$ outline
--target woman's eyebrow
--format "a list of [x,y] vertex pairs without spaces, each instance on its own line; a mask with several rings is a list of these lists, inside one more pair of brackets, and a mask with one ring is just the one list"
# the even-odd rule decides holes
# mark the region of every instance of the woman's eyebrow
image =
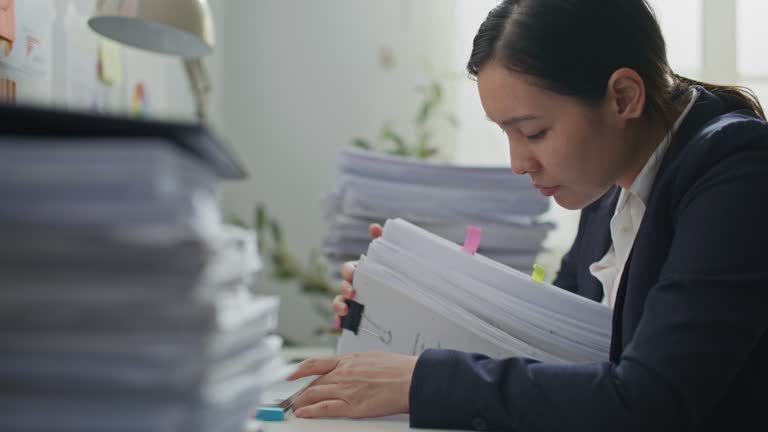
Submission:
[[[506,126],[511,126],[518,123],[525,121],[534,120],[539,119],[539,116],[531,114],[522,115],[510,117],[498,123],[499,125]],[[495,122],[493,119],[486,115],[489,121]]]

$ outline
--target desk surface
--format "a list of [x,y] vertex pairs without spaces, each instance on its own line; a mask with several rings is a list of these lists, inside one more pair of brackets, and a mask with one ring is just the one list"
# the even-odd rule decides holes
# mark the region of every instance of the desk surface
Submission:
[[289,414],[284,422],[264,422],[262,431],[267,432],[348,432],[395,432],[417,430],[409,428],[408,415],[388,417],[379,419],[366,419],[362,420],[342,419],[298,419]]

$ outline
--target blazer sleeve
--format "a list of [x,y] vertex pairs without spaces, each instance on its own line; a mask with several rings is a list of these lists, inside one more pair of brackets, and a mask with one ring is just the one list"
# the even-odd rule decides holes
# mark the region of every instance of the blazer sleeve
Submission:
[[668,430],[685,431],[694,429],[722,397],[767,328],[768,278],[765,262],[768,233],[764,219],[768,206],[762,198],[768,179],[768,150],[741,151],[708,169],[683,196],[674,213],[675,234],[658,283],[650,289],[638,327],[616,363],[572,364],[547,364],[523,358],[492,359],[482,355],[448,350],[428,350],[419,357],[413,376],[409,398],[411,426],[418,427],[534,431],[630,431]]

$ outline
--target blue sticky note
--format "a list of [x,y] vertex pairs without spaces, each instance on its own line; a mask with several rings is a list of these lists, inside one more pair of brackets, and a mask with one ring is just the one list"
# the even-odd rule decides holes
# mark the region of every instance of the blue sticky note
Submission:
[[284,409],[277,407],[259,407],[256,414],[256,419],[264,421],[284,421]]

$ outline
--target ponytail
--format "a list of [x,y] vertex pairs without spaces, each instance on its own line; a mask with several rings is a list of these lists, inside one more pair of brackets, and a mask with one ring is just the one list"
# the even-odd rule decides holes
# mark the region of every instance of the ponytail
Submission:
[[753,91],[747,87],[739,86],[730,86],[718,85],[699,81],[684,77],[676,74],[672,74],[675,82],[673,93],[689,88],[694,85],[701,86],[718,97],[725,105],[728,111],[732,111],[742,109],[747,109],[753,111],[762,119],[766,119],[762,105]]

